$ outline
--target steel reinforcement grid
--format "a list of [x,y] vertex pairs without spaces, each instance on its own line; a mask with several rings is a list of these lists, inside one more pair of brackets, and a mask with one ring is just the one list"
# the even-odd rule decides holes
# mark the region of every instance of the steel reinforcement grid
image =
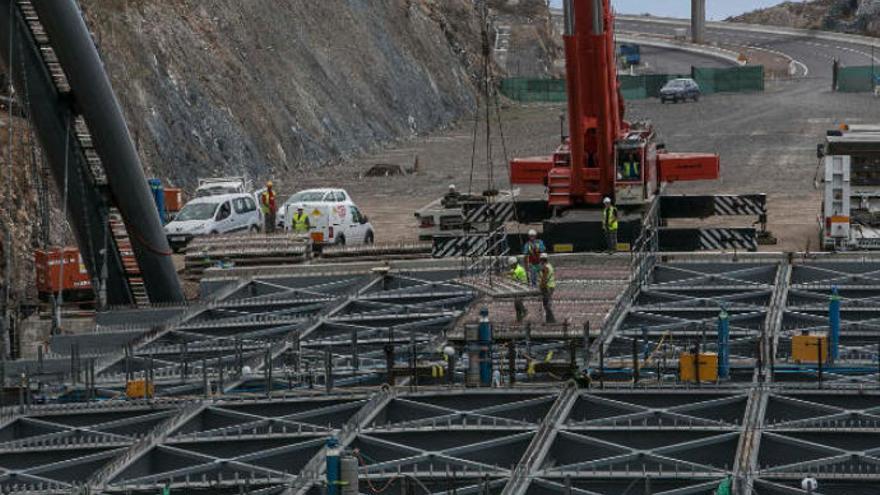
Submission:
[[[514,357],[514,385],[505,374],[501,388],[465,387],[465,359],[454,365],[454,380],[417,373],[444,363],[438,352],[448,332],[466,324],[473,306],[503,307],[456,283],[457,271],[440,263],[417,270],[377,271],[326,266],[316,272],[208,280],[204,288],[215,300],[195,306],[122,351],[102,355],[94,380],[71,381],[69,372],[60,400],[79,399],[86,386],[98,400],[40,405],[29,399],[3,409],[0,427],[0,493],[155,493],[168,486],[172,493],[320,493],[325,489],[324,444],[331,435],[359,456],[360,492],[575,493],[584,495],[653,494],[711,494],[728,479],[736,493],[799,494],[802,478],[817,478],[819,494],[871,494],[880,491],[880,379],[877,356],[880,339],[880,259],[867,256],[691,255],[663,255],[635,287],[614,279],[614,288],[628,297],[609,297],[604,328],[592,328],[593,350],[566,345],[581,332],[560,334],[535,323],[530,357],[554,355],[544,363],[551,371],[528,374],[529,356]],[[697,347],[708,354],[717,350],[717,323],[722,308],[730,318],[730,376],[691,384],[679,380],[679,359]],[[841,300],[839,344],[835,360],[812,361],[792,344],[794,337],[828,335],[832,288]],[[559,257],[560,271],[594,275],[607,257]],[[116,399],[130,378],[151,378],[157,395],[139,400]],[[580,383],[552,379],[555,365],[573,358],[581,371]],[[395,386],[387,386],[387,343],[394,343]],[[583,283],[574,278],[561,297],[574,297]],[[499,342],[495,364],[507,360]]]

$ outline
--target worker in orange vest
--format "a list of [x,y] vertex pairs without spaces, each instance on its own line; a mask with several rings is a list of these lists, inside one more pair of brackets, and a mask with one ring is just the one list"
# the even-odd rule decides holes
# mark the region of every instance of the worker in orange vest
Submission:
[[266,190],[260,195],[260,207],[263,215],[264,227],[264,232],[268,234],[275,232],[276,224],[276,196],[273,187],[272,181],[267,181],[266,186]]

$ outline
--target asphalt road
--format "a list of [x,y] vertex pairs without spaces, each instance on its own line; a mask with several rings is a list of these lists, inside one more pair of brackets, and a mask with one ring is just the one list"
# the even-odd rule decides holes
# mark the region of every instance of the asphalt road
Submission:
[[[826,131],[843,123],[879,122],[880,101],[867,94],[843,94],[831,92],[831,58],[838,57],[846,64],[867,64],[862,48],[807,38],[790,39],[778,36],[710,29],[709,40],[729,44],[751,45],[785,53],[802,64],[792,79],[768,81],[764,92],[749,94],[718,94],[705,97],[698,103],[662,105],[656,99],[630,102],[627,106],[628,120],[650,119],[671,151],[718,152],[722,158],[721,180],[672,184],[671,193],[726,194],[768,193],[770,227],[782,242],[771,250],[796,250],[815,249],[820,197],[813,185],[818,162],[815,156],[816,143],[821,142]],[[508,158],[551,154],[559,142],[561,104],[505,105],[498,114],[503,124],[503,134],[492,117],[492,174],[488,174],[484,123],[481,116],[475,144],[473,120],[466,120],[448,130],[410,140],[367,155],[344,160],[334,166],[306,171],[296,179],[296,189],[327,186],[331,178],[332,184],[347,188],[374,224],[378,241],[414,241],[419,231],[411,213],[444,193],[449,183],[456,183],[461,191],[482,191],[490,181],[493,187],[507,187]],[[417,168],[418,173],[388,177],[364,177],[365,170],[378,163],[399,165],[404,169]],[[702,63],[704,59],[678,51],[651,54],[662,65]],[[629,22],[626,30],[670,34],[673,27]],[[742,226],[752,218],[715,219],[708,220],[713,225]],[[526,195],[544,196],[543,188],[523,188]]]
[[[793,59],[798,66],[796,76],[788,80],[768,81],[764,92],[751,94],[719,94],[704,98],[697,104],[661,105],[656,99],[628,103],[627,116],[629,120],[650,119],[671,151],[719,152],[722,159],[721,181],[674,184],[669,191],[675,193],[768,193],[770,208],[770,227],[783,242],[776,249],[795,250],[816,249],[817,219],[820,209],[820,196],[814,185],[818,163],[815,152],[826,131],[844,123],[879,122],[880,100],[868,94],[846,94],[831,92],[831,63],[836,56],[844,65],[870,65],[870,55],[864,47],[806,37],[790,37],[761,33],[749,33],[713,28],[708,30],[707,41],[731,47],[750,46],[783,53]],[[670,34],[674,27],[641,22],[618,22],[628,31]]]
[[642,74],[689,74],[692,66],[708,68],[721,68],[734,66],[733,62],[718,58],[679,50],[673,50],[642,45],[640,50],[642,62],[640,66],[636,68],[637,73]]

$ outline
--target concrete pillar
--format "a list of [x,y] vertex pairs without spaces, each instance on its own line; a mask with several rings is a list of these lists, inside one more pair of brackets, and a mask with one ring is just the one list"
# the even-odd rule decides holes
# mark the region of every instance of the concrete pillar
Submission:
[[705,8],[706,0],[691,0],[692,5],[691,26],[692,41],[695,43],[705,43],[705,32],[706,12]]

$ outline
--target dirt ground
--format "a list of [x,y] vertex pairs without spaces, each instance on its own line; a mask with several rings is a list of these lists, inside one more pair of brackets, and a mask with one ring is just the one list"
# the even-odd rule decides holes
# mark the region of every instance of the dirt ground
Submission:
[[[797,251],[816,248],[819,192],[811,187],[817,162],[811,157],[829,122],[794,119],[789,123],[798,129],[783,129],[774,137],[771,130],[746,126],[736,117],[743,106],[761,106],[781,93],[772,83],[767,93],[747,95],[719,95],[706,97],[696,105],[662,105],[652,100],[628,104],[630,118],[653,120],[671,151],[714,151],[722,154],[722,180],[711,182],[673,184],[669,191],[676,193],[768,193],[770,229],[780,240],[779,244],[764,249]],[[335,165],[292,181],[281,179],[281,191],[285,193],[304,188],[336,186],[346,188],[370,218],[377,232],[377,241],[416,241],[418,232],[413,212],[446,192],[448,184],[454,184],[462,191],[482,191],[489,180],[483,122],[477,139],[476,156],[471,180],[471,159],[474,149],[472,121],[463,123],[450,130]],[[548,154],[559,142],[561,105],[510,105],[501,110],[507,156],[511,158]],[[492,141],[494,185],[507,188],[507,168],[497,123],[493,118]],[[366,171],[376,164],[393,164],[411,170],[417,161],[417,173],[400,176],[364,177]],[[756,219],[743,218],[714,218],[699,223],[703,225],[748,226]],[[728,125],[718,126],[726,121],[718,117],[723,110],[731,115]],[[541,195],[544,188],[529,188],[527,196]],[[711,116],[712,126],[705,126],[707,116]],[[762,177],[761,170],[773,171]],[[769,121],[759,127],[771,126]]]

